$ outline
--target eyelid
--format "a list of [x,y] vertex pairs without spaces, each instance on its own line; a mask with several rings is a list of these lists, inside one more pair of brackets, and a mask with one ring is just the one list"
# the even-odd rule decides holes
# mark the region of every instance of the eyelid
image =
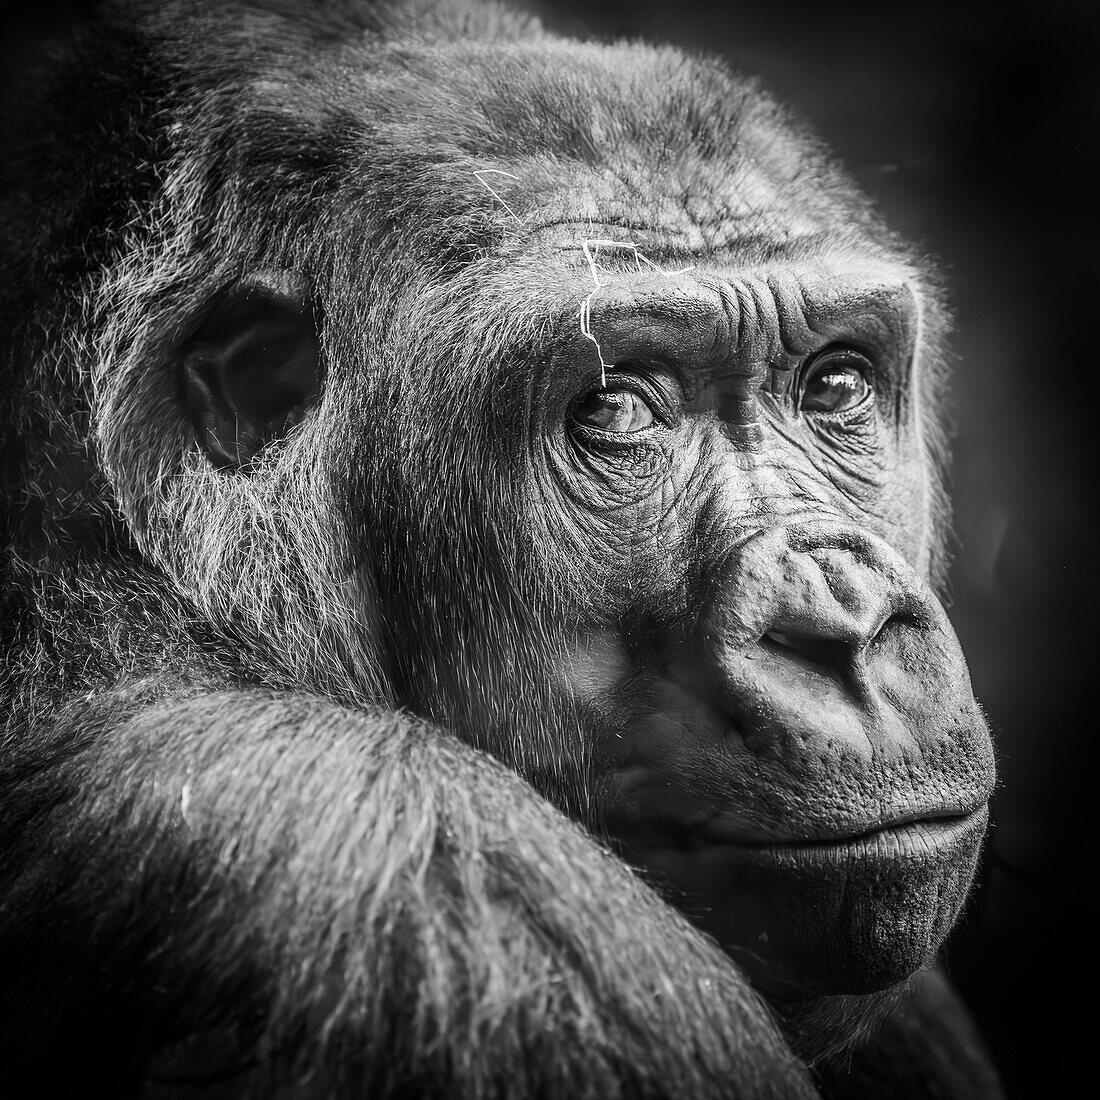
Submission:
[[591,392],[583,399],[578,408],[589,408],[595,410],[608,410],[618,412],[630,412],[639,405],[647,406],[643,399],[632,390],[625,388],[602,389]]
[[[631,387],[603,387],[589,392],[576,403],[570,415],[571,426],[586,433],[593,433],[602,438],[625,439],[644,435],[659,421],[649,401]],[[617,429],[600,425],[578,415],[580,409],[595,398],[611,398],[607,406],[618,406],[618,410],[612,414],[613,418],[619,411],[630,418],[630,423],[639,412],[643,420],[647,415],[650,422],[634,428]]]
[[876,370],[875,360],[871,355],[857,347],[845,344],[830,344],[814,353],[802,364],[802,373],[807,378],[817,369],[829,366],[851,366],[871,374]]
[[[586,432],[595,432],[600,438],[625,440],[646,438],[654,428],[670,428],[674,421],[673,398],[667,391],[669,387],[649,377],[645,364],[638,364],[636,370],[626,370],[618,364],[605,373],[606,385],[599,385],[599,376],[594,380],[596,384],[586,388],[573,400],[568,416],[574,427]],[[647,406],[653,419],[646,427],[627,432],[606,431],[575,419],[576,412],[588,399],[599,393],[615,394],[622,393],[630,394]]]
[[[670,426],[675,422],[677,410],[683,398],[683,390],[679,379],[674,374],[656,369],[643,363],[632,365],[634,369],[624,369],[625,365],[618,365],[607,372],[605,389],[610,392],[623,391],[629,392],[643,400],[650,409],[656,421],[665,426]],[[584,401],[590,390],[579,399]]]

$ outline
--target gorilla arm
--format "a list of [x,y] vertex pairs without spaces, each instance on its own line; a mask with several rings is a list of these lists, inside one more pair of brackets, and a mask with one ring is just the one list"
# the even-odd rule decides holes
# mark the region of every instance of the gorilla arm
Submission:
[[[259,691],[106,697],[67,712],[24,744],[36,746],[10,768],[0,793],[6,820],[0,930],[18,963],[3,985],[1,1016],[27,1032],[9,1037],[40,1094],[92,1079],[135,1085],[123,1076],[174,1044],[213,1035],[219,1058],[185,1056],[182,1074],[229,1076],[234,1094],[268,1095],[277,1085],[308,1081],[324,1095],[388,1095],[397,1086],[418,1095],[719,1096],[736,1080],[744,1097],[812,1096],[806,1076],[760,1002],[722,952],[512,773],[467,745],[402,714],[363,715],[315,698]],[[119,1049],[120,1034],[132,1036],[132,1049]]]

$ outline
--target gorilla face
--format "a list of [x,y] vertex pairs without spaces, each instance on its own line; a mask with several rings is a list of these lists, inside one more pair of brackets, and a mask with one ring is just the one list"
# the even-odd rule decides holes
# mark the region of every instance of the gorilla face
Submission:
[[556,496],[546,509],[589,540],[591,559],[614,563],[579,620],[564,678],[580,700],[591,740],[602,825],[631,861],[655,873],[682,906],[776,998],[884,989],[932,961],[969,888],[984,828],[993,772],[990,742],[952,628],[916,568],[928,561],[927,483],[916,394],[918,303],[903,271],[813,264],[792,256],[756,267],[712,259],[681,275],[625,276],[591,304],[591,327],[608,368],[581,382],[544,450]]
[[[975,868],[994,776],[991,745],[955,637],[934,595],[945,512],[937,467],[938,307],[931,281],[809,137],[795,132],[773,103],[717,65],[657,49],[467,43],[373,48],[368,78],[317,95],[343,112],[311,115],[266,84],[235,134],[243,164],[268,156],[270,134],[298,127],[303,158],[324,137],[331,154],[311,248],[267,265],[305,272],[306,291],[253,269],[185,341],[179,367],[198,440],[220,471],[218,521],[229,532],[227,494],[241,507],[310,467],[342,520],[324,576],[303,550],[301,576],[259,599],[244,574],[228,603],[283,609],[299,625],[315,617],[313,680],[370,698],[379,691],[504,759],[560,805],[609,839],[779,1000],[885,989],[931,961],[960,909]],[[128,513],[142,538],[190,591],[208,584],[186,533],[202,528],[201,506],[181,526],[173,486],[159,481]],[[253,237],[274,203],[296,215],[294,166],[283,163],[257,201],[244,191],[233,215]],[[240,350],[262,348],[262,372]]]

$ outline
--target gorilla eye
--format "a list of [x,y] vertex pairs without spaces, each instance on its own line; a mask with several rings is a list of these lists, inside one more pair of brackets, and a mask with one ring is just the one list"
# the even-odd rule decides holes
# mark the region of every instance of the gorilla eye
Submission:
[[871,392],[870,376],[873,368],[866,357],[850,348],[823,352],[812,361],[807,371],[800,404],[802,411],[809,413],[843,413],[858,406]]
[[618,390],[604,389],[595,391],[582,400],[572,413],[572,420],[582,426],[620,434],[638,432],[652,425],[655,419],[653,411],[641,396],[631,390]]

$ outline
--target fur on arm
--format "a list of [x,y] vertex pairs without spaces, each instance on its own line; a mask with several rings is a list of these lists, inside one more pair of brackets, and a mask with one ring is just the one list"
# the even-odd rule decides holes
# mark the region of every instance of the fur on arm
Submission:
[[130,1019],[129,1033],[148,1056],[200,1034],[219,1036],[218,1066],[175,1061],[175,1076],[237,1075],[246,1095],[266,1095],[281,1083],[324,1080],[323,1093],[385,1095],[399,1085],[418,1095],[721,1096],[734,1079],[745,1097],[812,1096],[801,1068],[733,964],[628,870],[509,771],[480,752],[401,712],[363,715],[318,699],[258,691],[163,697],[111,723],[109,705],[91,705],[36,742],[53,746],[3,781],[4,826],[16,856],[4,869],[0,932],[23,961],[0,995],[31,1035],[41,1034],[39,1015],[68,1016],[54,1051],[11,1045],[43,1083],[112,1053],[96,1040],[99,1018]]

